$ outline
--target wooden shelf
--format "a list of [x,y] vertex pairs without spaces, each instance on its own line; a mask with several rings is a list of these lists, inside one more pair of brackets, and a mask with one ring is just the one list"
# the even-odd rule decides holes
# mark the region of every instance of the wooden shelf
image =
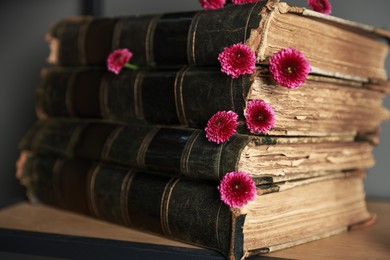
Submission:
[[[204,249],[152,235],[84,216],[41,205],[31,205],[26,202],[21,202],[0,210],[0,251],[56,257],[83,258],[80,256],[94,256],[98,258],[105,256],[130,256],[134,259],[152,259],[157,256],[161,259],[223,259],[221,255],[213,251]],[[261,258],[318,259],[390,259],[390,202],[376,201],[369,201],[368,206],[370,211],[378,215],[377,224],[360,230],[353,231],[268,254]]]

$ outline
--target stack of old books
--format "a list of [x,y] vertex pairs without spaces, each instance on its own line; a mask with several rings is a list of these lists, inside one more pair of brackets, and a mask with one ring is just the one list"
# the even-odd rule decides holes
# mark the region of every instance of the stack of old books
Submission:
[[[52,27],[47,37],[51,48],[50,62],[56,65],[43,69],[37,92],[37,121],[20,143],[21,155],[18,174],[22,184],[26,186],[31,199],[192,244],[214,249],[231,258],[239,258],[280,249],[339,233],[371,220],[373,215],[366,210],[363,182],[366,169],[374,165],[373,149],[378,140],[379,125],[390,116],[381,103],[389,90],[384,64],[389,47],[383,40],[389,38],[389,32],[272,0],[240,5],[228,5],[221,9],[171,14],[112,18],[73,17],[61,20]],[[112,68],[113,64],[120,62],[139,66],[136,70]]]

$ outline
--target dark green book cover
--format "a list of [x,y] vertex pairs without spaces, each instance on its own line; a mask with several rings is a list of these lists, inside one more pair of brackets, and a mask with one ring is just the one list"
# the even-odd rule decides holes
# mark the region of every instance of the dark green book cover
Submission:
[[87,215],[173,239],[216,250],[227,256],[238,259],[243,255],[242,240],[242,226],[246,215],[234,215],[230,209],[220,199],[217,188],[218,182],[192,181],[180,178],[152,174],[115,165],[89,161],[73,160],[65,160],[54,157],[40,157],[29,155],[24,161],[20,169],[22,173],[21,183],[27,187],[30,198],[46,204]]

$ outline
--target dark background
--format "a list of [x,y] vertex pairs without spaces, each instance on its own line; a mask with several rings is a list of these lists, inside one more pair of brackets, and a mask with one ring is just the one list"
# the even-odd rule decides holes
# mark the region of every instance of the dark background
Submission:
[[[80,13],[81,1],[73,0],[38,0],[30,1],[14,0],[12,1],[0,1],[0,76],[1,80],[0,109],[1,118],[0,151],[0,204],[23,196],[24,191],[19,185],[14,176],[15,172],[15,165],[18,155],[17,143],[35,121],[34,106],[35,88],[38,80],[40,69],[46,65],[46,58],[49,52],[44,36],[51,24],[66,16],[76,15]],[[356,0],[354,1],[332,1],[333,9],[332,15],[367,24],[390,29],[390,1],[386,0],[377,1]],[[152,13],[172,12],[201,9],[198,0],[133,0],[129,1],[113,0],[107,0],[103,5],[102,11],[105,16],[111,16]],[[390,198],[390,163],[389,159],[390,147],[390,123],[386,122],[382,126],[381,144],[375,149],[376,166],[370,170],[365,183],[368,197],[375,198]],[[288,3],[301,6],[306,6],[306,1],[285,1]],[[390,100],[388,97],[385,102],[386,107],[390,108]],[[389,59],[386,64],[387,71],[390,72],[390,64]]]

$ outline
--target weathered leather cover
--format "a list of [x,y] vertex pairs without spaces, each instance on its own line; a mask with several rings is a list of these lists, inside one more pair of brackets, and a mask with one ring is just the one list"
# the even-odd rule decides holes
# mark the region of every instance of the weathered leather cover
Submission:
[[124,122],[140,122],[163,125],[178,125],[199,128],[204,128],[209,118],[215,113],[222,110],[232,110],[238,113],[240,121],[244,120],[243,112],[252,81],[249,75],[234,79],[220,72],[218,68],[188,67],[165,69],[148,69],[136,71],[124,71],[119,75],[114,75],[103,68],[82,67],[74,68],[56,67],[43,70],[40,82],[36,91],[36,105],[39,115],[46,117],[65,117],[102,118]]
[[91,64],[101,64],[105,62],[109,53],[111,52],[114,27],[117,21],[117,18],[101,18],[83,17],[77,18],[71,17],[59,21],[56,25],[51,28],[49,33],[50,37],[55,39],[59,42],[59,46],[57,56],[59,64],[67,65],[78,64],[82,65]]
[[186,176],[198,179],[218,180],[228,172],[237,170],[237,165],[240,158],[241,151],[252,138],[246,135],[234,135],[229,142],[221,145],[211,142],[206,139],[204,131],[187,128],[170,128],[147,125],[125,125],[106,122],[102,121],[62,119],[57,119],[37,121],[21,141],[19,146],[20,150],[29,150],[39,154],[63,156],[70,158],[78,158],[103,161],[125,165],[140,169],[150,170],[176,176]]
[[60,44],[58,51],[58,65],[104,64],[108,55],[112,50],[120,48],[129,48],[134,54],[133,62],[140,65],[199,64],[209,65],[216,64],[219,52],[225,47],[240,42],[245,42],[249,36],[250,31],[259,27],[261,18],[260,13],[269,1],[260,1],[255,3],[243,5],[228,5],[220,10],[198,11],[162,14],[111,18],[100,18],[80,19],[76,23],[73,18],[66,18],[53,25],[49,32],[50,38],[56,39]]
[[77,160],[65,160],[54,157],[40,157],[30,155],[23,163],[21,181],[27,188],[30,198],[47,204],[99,218],[111,222],[137,229],[157,234],[177,240],[216,250],[228,257],[229,255],[238,259],[243,255],[243,235],[242,228],[246,215],[236,215],[220,200],[216,182],[192,181],[185,179],[152,174],[132,170],[128,168],[108,164]]

